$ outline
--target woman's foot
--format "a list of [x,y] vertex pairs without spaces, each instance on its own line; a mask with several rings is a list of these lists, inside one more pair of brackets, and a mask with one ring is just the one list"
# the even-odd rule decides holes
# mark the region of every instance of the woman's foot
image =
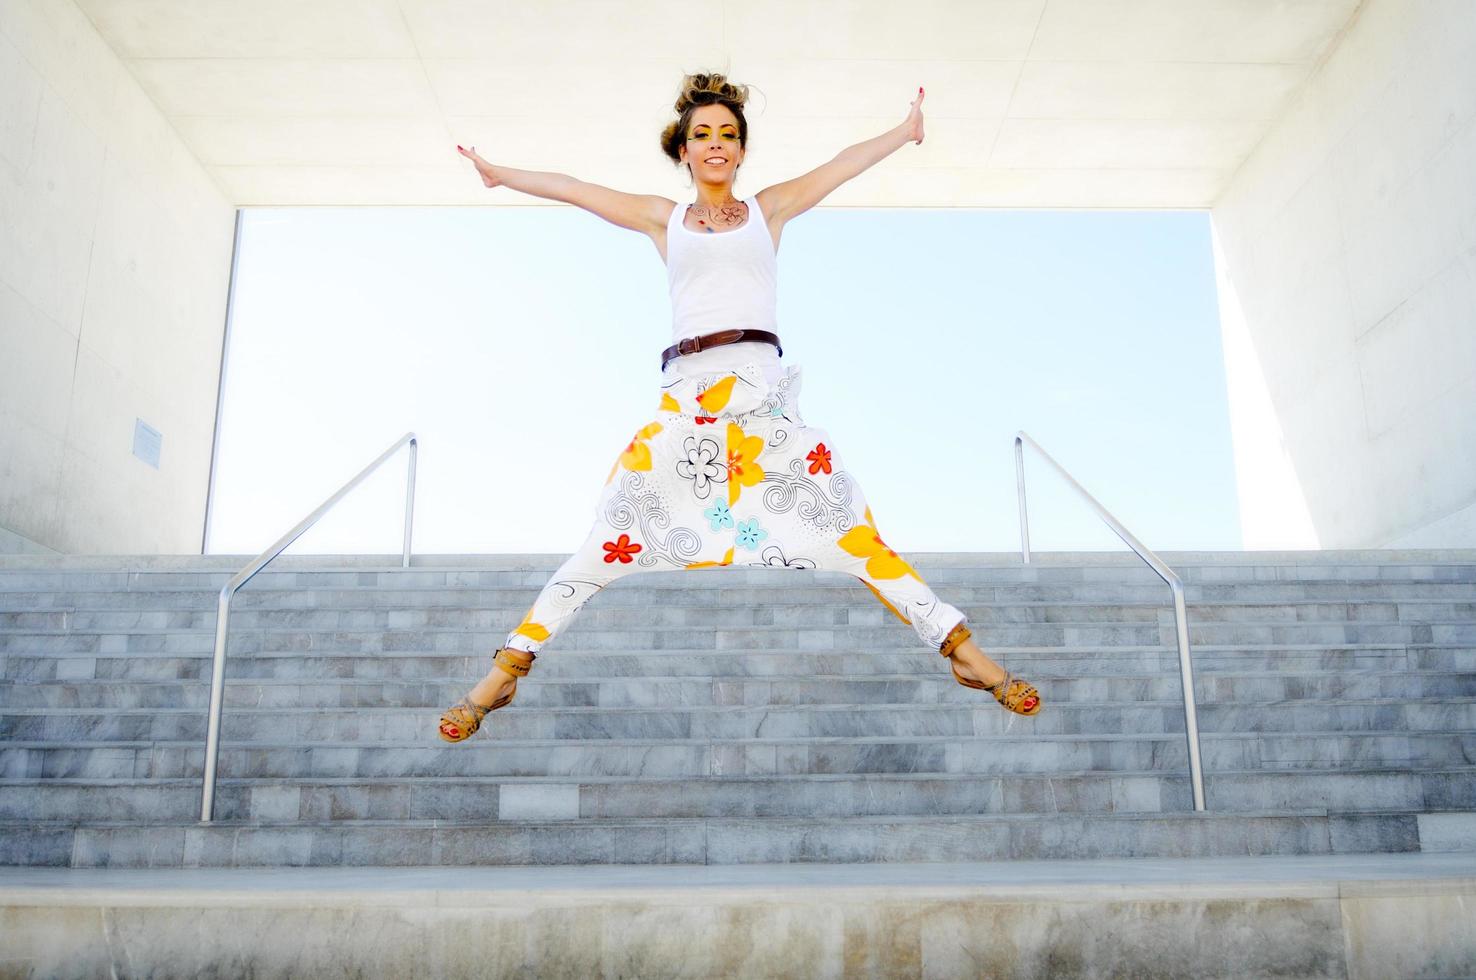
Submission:
[[987,686],[994,686],[1005,678],[1005,670],[986,656],[972,639],[968,638],[959,643],[952,655],[957,665],[958,673],[971,680],[981,681]]
[[482,705],[492,705],[507,695],[515,692],[518,678],[499,667],[494,665],[485,677],[467,693],[470,701]]
[[986,656],[970,638],[965,638],[953,649],[952,658],[955,672],[970,680],[982,682],[1003,706],[1016,713],[1029,716],[1039,712],[1041,703],[1038,691],[1026,681],[1018,677],[1013,679],[1006,688],[1000,686],[1008,675],[1004,669]]
[[465,696],[442,715],[438,727],[441,738],[449,742],[461,742],[476,732],[487,714],[510,703],[515,695],[517,679],[527,673],[537,654],[505,647],[497,650],[493,657],[494,667]]

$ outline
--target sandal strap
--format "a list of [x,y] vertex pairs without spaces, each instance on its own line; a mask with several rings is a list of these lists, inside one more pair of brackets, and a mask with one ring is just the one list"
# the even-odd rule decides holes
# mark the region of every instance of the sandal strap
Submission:
[[957,647],[966,639],[971,638],[971,631],[965,622],[961,621],[948,633],[940,647],[940,654],[945,657],[951,656]]
[[449,721],[463,732],[458,740],[468,738],[478,730],[487,713],[491,710],[491,706],[484,706],[471,701],[469,697],[463,697],[443,713],[441,720],[442,725]]
[[498,649],[494,657],[494,663],[499,666],[506,672],[516,677],[522,677],[527,675],[534,659],[536,659],[536,654],[507,647]]
[[459,712],[471,719],[471,724],[463,726],[473,728],[477,727],[492,709],[490,705],[482,705],[472,701],[467,697],[463,697],[446,712],[449,717],[452,712]]
[[[993,693],[999,703],[1011,711],[1016,711],[1020,702],[1033,695],[1039,700],[1038,691],[1029,683],[1006,669],[1004,678],[997,684],[986,689]],[[1019,690],[1015,689],[1015,685],[1020,685]]]

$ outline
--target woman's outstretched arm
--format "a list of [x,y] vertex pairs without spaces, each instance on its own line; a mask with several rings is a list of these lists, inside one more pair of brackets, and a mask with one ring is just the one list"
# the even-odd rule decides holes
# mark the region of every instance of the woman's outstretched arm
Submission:
[[458,145],[458,151],[472,160],[486,187],[504,186],[533,195],[574,204],[618,226],[649,234],[664,227],[674,202],[656,195],[638,195],[625,193],[578,179],[564,173],[526,170],[491,164],[476,154],[474,145],[468,150]]
[[896,127],[878,136],[846,148],[828,162],[805,174],[772,186],[761,192],[766,212],[785,222],[816,205],[841,184],[863,172],[908,142],[922,143],[923,137],[923,123],[921,109],[924,93],[920,86],[917,98],[912,102],[907,118]]

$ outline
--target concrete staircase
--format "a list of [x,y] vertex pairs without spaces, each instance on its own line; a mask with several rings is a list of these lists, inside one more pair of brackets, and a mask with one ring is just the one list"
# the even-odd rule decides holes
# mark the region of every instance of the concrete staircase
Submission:
[[418,556],[410,570],[385,557],[279,557],[234,599],[216,824],[197,823],[217,591],[247,557],[0,557],[0,864],[65,867],[837,863],[1476,851],[1476,551],[1375,552],[1163,553],[1185,580],[1209,812],[1192,812],[1170,593],[1131,553],[1041,553],[1026,567],[1012,554],[908,554],[936,591],[968,613],[981,647],[1040,686],[1047,706],[1037,719],[1019,718],[952,680],[946,664],[853,578],[833,572],[730,568],[635,575],[605,588],[540,656],[509,707],[492,713],[472,741],[448,747],[434,733],[440,711],[472,683],[563,556]]

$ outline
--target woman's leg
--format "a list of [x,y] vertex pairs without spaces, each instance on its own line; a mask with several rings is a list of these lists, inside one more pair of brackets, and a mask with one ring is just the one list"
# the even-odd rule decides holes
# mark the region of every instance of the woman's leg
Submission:
[[[941,599],[907,561],[890,548],[881,536],[859,480],[845,466],[827,430],[805,424],[787,403],[785,420],[776,423],[750,417],[740,420],[730,444],[738,444],[754,435],[763,435],[761,447],[753,458],[762,474],[755,486],[743,488],[733,510],[740,529],[758,522],[751,535],[759,537],[759,543],[739,537],[739,543],[754,548],[767,544],[762,560],[745,564],[795,564],[842,571],[857,577],[901,621],[911,626],[925,645],[939,652],[953,629],[967,621],[964,612]],[[962,675],[992,685],[1003,679],[1005,673],[970,637],[955,643],[952,653]]]
[[[852,488],[861,501],[865,523],[854,526],[837,541],[838,548],[831,561],[822,566],[851,573],[868,587],[882,604],[904,623],[911,625],[926,645],[938,650],[955,626],[968,623],[965,614],[939,597],[907,561],[885,544],[859,487],[852,476]],[[1005,671],[984,653],[970,636],[956,644],[953,655],[963,676],[992,685],[1003,679]]]
[[[668,415],[642,426],[616,458],[596,506],[596,517],[584,543],[555,570],[521,620],[507,635],[502,646],[533,654],[563,631],[592,597],[612,581],[639,571],[676,570],[724,563],[714,560],[723,544],[704,532],[695,515],[671,506],[683,473],[693,480],[691,468],[681,466],[675,454],[693,440],[690,429]],[[490,704],[515,687],[517,679],[495,665],[470,692],[472,702]],[[714,491],[703,482],[708,496]],[[694,475],[708,477],[708,470]]]
[[[582,545],[553,572],[519,624],[506,635],[503,647],[534,653],[564,630],[587,602],[604,587],[619,578],[637,571],[664,567],[660,564],[642,565],[638,560],[643,546],[626,531],[617,531],[602,517],[595,522]],[[508,691],[516,689],[517,678],[494,665],[469,694],[471,700],[479,704],[492,704]]]

